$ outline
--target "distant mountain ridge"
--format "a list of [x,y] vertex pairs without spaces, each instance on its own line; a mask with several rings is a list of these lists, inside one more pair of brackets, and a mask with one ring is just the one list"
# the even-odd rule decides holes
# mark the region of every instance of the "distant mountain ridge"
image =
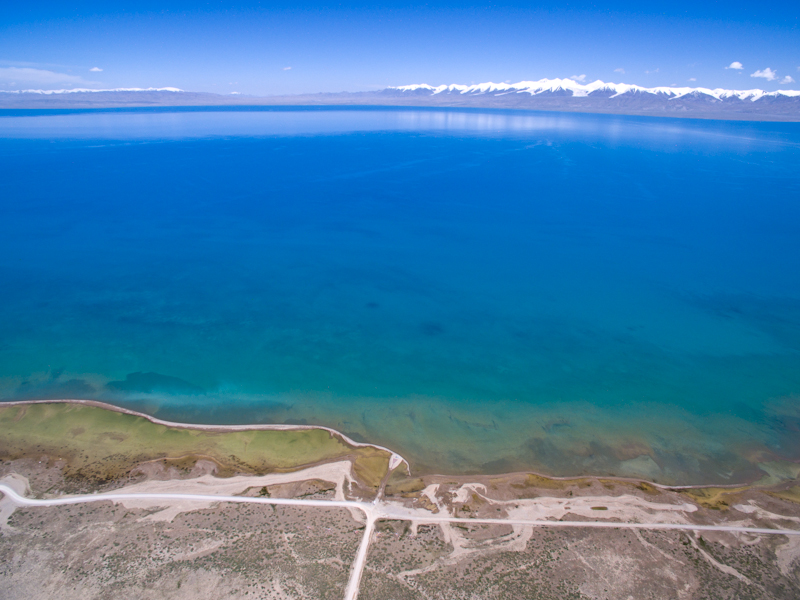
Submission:
[[514,93],[536,95],[546,93],[557,94],[569,91],[573,97],[588,97],[596,94],[610,98],[615,98],[625,94],[633,94],[637,93],[659,95],[674,98],[680,98],[693,94],[705,95],[721,101],[734,98],[755,101],[765,97],[800,97],[800,90],[781,90],[769,92],[760,89],[740,90],[663,86],[648,88],[632,84],[618,83],[607,83],[600,80],[585,84],[569,79],[556,78],[533,81],[522,81],[514,84],[489,82],[470,85],[453,84],[449,85],[431,86],[427,84],[415,84],[386,88],[400,92],[417,93],[429,93],[433,95],[458,93],[464,95],[490,94],[495,95]]
[[600,80],[585,84],[569,79],[542,79],[515,83],[483,83],[472,85],[443,85],[413,84],[366,92],[325,93],[258,97],[233,93],[229,95],[185,91],[174,87],[152,88],[119,88],[100,90],[83,89],[7,91],[0,93],[0,109],[101,109],[135,107],[353,106],[379,106],[504,109],[594,113],[764,121],[800,121],[800,91],[793,90],[765,91],[760,89],[738,90],[662,86],[649,88],[625,83],[607,83]]

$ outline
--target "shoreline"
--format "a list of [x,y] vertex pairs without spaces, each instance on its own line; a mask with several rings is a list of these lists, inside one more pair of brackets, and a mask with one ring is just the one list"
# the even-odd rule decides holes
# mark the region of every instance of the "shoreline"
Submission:
[[729,110],[705,112],[699,110],[683,112],[677,111],[596,107],[581,105],[541,105],[531,106],[484,104],[474,96],[426,103],[414,98],[397,97],[390,102],[360,98],[356,101],[348,99],[321,100],[313,95],[261,97],[244,96],[238,101],[228,96],[217,99],[209,99],[193,92],[182,92],[188,95],[201,97],[171,103],[172,98],[162,98],[162,102],[141,100],[65,99],[50,95],[18,100],[19,96],[0,96],[0,116],[43,116],[76,112],[112,112],[146,110],[161,112],[204,111],[208,112],[283,109],[359,109],[488,111],[508,111],[520,113],[541,113],[583,115],[603,115],[611,117],[639,117],[649,119],[683,119],[706,121],[724,121],[744,123],[800,123],[800,116],[792,114],[740,112],[736,110]]
[[[402,464],[406,465],[407,474],[411,476],[411,464],[401,455],[388,447],[366,442],[357,442],[338,430],[320,425],[277,424],[216,425],[184,423],[168,421],[140,412],[97,400],[73,399],[47,399],[43,400],[28,400],[0,401],[0,406],[17,406],[43,404],[73,404],[99,408],[146,419],[152,423],[172,428],[218,432],[247,431],[260,431],[323,430],[338,438],[351,447],[370,447],[390,453],[389,473],[393,471]],[[429,473],[424,476],[462,479],[472,477],[499,477],[520,474],[530,474],[552,480],[564,482],[575,481],[589,478],[631,483],[645,483],[661,490],[674,491],[712,488],[727,489],[746,487],[751,488],[756,487],[757,482],[724,484],[667,485],[650,481],[644,478],[639,478],[605,475],[552,476],[531,470],[494,474],[454,475],[443,473]]]

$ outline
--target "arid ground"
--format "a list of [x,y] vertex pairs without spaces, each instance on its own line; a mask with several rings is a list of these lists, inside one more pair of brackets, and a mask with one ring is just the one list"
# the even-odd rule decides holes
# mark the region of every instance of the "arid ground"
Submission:
[[[474,477],[410,476],[401,468],[387,469],[388,460],[375,449],[351,447],[328,432],[317,442],[332,445],[326,456],[253,468],[254,456],[236,468],[236,462],[214,454],[221,432],[195,433],[204,452],[161,456],[156,435],[136,461],[94,443],[92,453],[73,454],[68,440],[45,448],[39,440],[26,450],[7,422],[0,436],[0,482],[31,498],[62,498],[69,494],[138,493],[183,490],[273,501],[279,499],[341,501],[385,507],[370,537],[358,597],[369,600],[551,598],[800,598],[800,536],[738,531],[698,531],[691,527],[725,527],[800,530],[800,488],[792,477],[775,475],[755,485],[732,488],[669,489],[638,481],[591,478],[556,480],[529,473]],[[0,599],[208,598],[343,599],[365,528],[364,514],[348,507],[156,500],[107,500],[56,506],[16,506],[6,496],[0,502]],[[67,409],[48,405],[49,417],[39,407],[29,412],[0,408],[0,418],[15,418],[20,430],[53,427]],[[679,524],[681,530],[627,529],[630,524]],[[384,475],[356,464],[365,457],[380,457]],[[117,418],[101,408],[90,408],[105,425]],[[604,522],[603,528],[555,525],[564,522]],[[270,436],[287,433],[263,431],[260,443],[268,455]],[[88,430],[74,434],[84,440],[106,438]],[[541,519],[553,526],[519,524],[524,519]],[[216,436],[212,445],[203,435]]]

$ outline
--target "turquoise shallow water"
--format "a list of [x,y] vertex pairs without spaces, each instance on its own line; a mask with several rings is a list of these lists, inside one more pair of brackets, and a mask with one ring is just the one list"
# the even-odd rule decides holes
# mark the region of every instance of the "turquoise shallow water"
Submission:
[[323,424],[400,451],[420,470],[460,473],[530,469],[562,475],[588,473],[639,476],[672,483],[727,482],[758,478],[774,464],[800,461],[800,130],[797,124],[763,124],[536,113],[376,109],[66,112],[48,115],[6,112],[0,118],[0,394],[1,398],[98,398],[173,420],[222,423],[291,422]]

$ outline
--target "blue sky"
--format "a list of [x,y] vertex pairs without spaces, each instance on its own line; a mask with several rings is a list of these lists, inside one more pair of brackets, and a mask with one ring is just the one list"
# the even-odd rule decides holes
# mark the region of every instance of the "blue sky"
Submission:
[[573,76],[649,86],[670,85],[736,88],[798,89],[800,78],[800,2],[638,2],[566,2],[384,3],[276,2],[244,3],[218,2],[34,2],[0,10],[0,89],[34,89],[140,87],[173,86],[188,90],[263,95],[289,93],[372,90],[391,85],[496,82]]

